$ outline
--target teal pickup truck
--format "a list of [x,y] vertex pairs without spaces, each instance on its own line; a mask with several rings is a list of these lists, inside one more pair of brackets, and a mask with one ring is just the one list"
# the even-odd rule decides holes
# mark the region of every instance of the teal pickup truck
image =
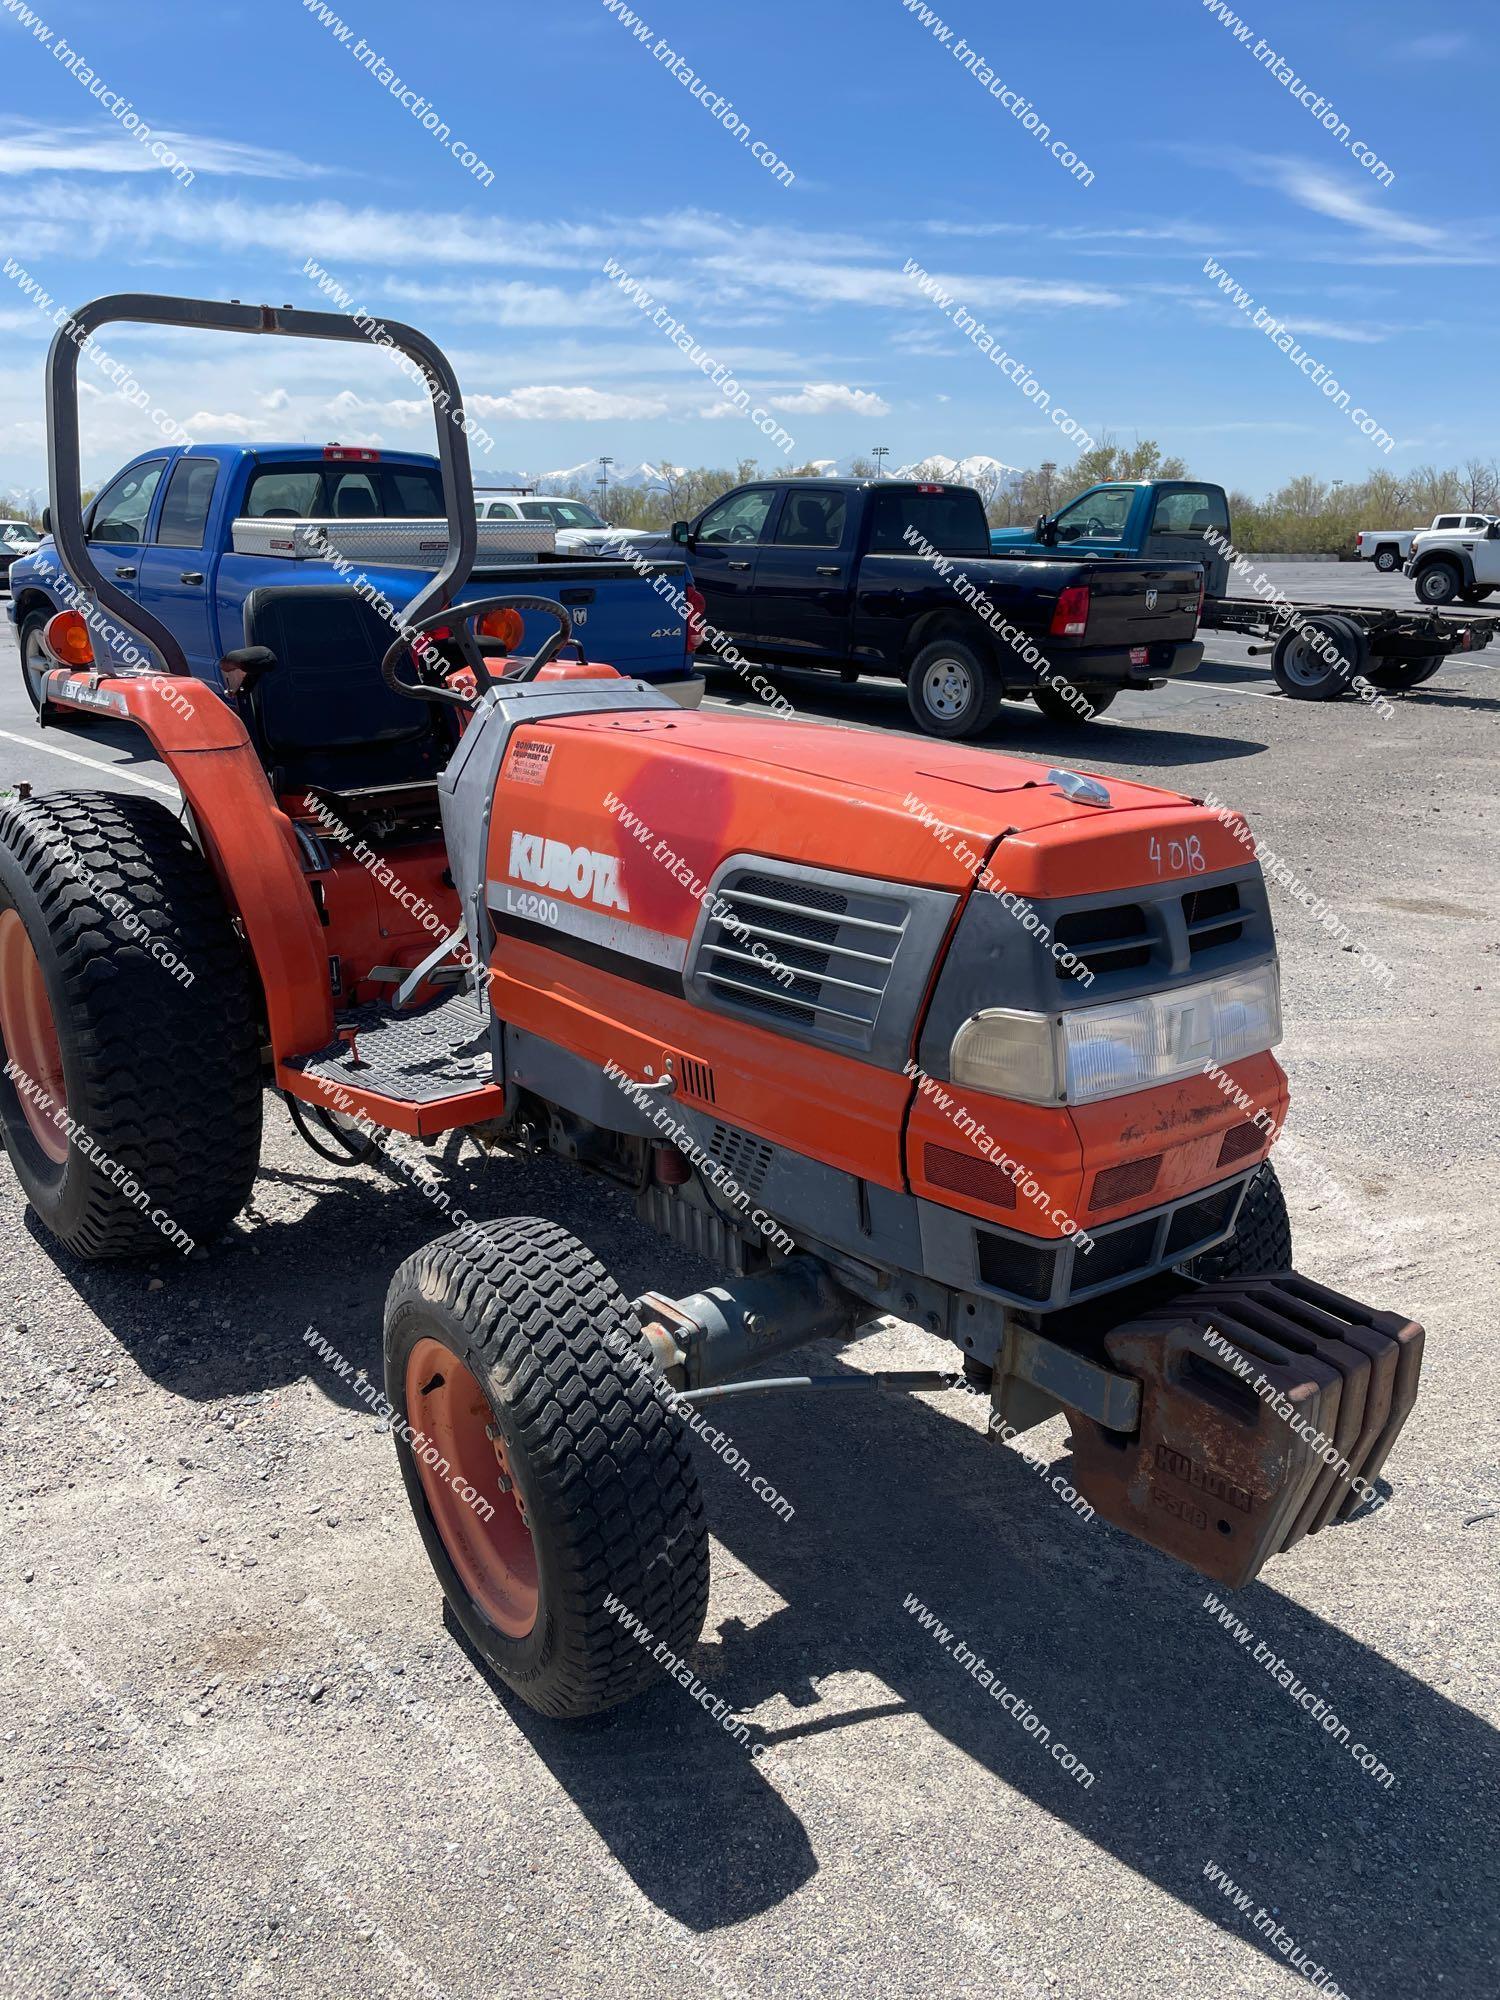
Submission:
[[[1110,558],[1198,563],[1204,575],[1199,631],[1225,631],[1272,642],[1251,651],[1271,651],[1271,674],[1284,695],[1300,701],[1328,701],[1353,692],[1368,700],[1373,691],[1406,692],[1432,677],[1451,653],[1488,647],[1498,627],[1495,618],[1454,616],[1418,606],[1291,602],[1261,558],[1234,550],[1227,494],[1221,486],[1189,478],[1097,483],[1030,528],[991,529],[991,550],[994,557],[1052,559],[1063,553],[1099,562]],[[1229,595],[1231,575],[1244,596]]]
[[1223,488],[1199,481],[1170,479],[1151,481],[1113,481],[1093,486],[1051,516],[1040,517],[1033,529],[1009,528],[991,530],[991,551],[997,556],[1056,556],[1060,550],[1093,558],[1155,559],[1201,563],[1205,573],[1205,597],[1223,598],[1229,565],[1224,550],[1215,546],[1215,536],[1227,544],[1230,537],[1229,505]]

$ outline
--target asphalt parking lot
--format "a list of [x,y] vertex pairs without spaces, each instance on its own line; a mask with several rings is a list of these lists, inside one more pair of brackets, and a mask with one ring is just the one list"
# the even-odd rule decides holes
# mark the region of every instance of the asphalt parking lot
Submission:
[[[1377,711],[1285,701],[1242,639],[1213,637],[1201,672],[1070,733],[1008,706],[991,741],[1023,755],[1227,799],[1346,928],[1335,936],[1275,884],[1293,1112],[1281,1158],[1301,1270],[1427,1325],[1423,1393],[1387,1470],[1391,1504],[1304,1542],[1234,1600],[1235,1613],[1395,1776],[1387,1790],[1203,1609],[1204,1583],[1100,1522],[1080,1520],[957,1396],[748,1399],[733,1406],[738,1449],[796,1508],[783,1520],[709,1452],[700,1463],[714,1536],[711,1611],[692,1667],[776,1755],[759,1765],[673,1682],[589,1726],[545,1723],[492,1684],[448,1626],[377,1418],[304,1341],[308,1326],[378,1377],[382,1296],[396,1262],[443,1227],[425,1197],[399,1177],[324,1166],[272,1101],[254,1205],[207,1259],[114,1270],[74,1263],[41,1235],[0,1163],[4,1245],[3,1795],[4,1846],[22,1881],[60,1894],[7,1893],[9,1988],[15,1995],[95,1995],[105,1958],[151,1995],[678,1996],[682,1994],[980,1996],[1026,1990],[1107,2000],[1296,1995],[1286,1938],[1357,2000],[1495,1991],[1495,1692],[1500,1161],[1499,643]],[[439,1155],[452,1201],[475,1214],[537,1213],[575,1230],[633,1292],[689,1290],[711,1274],[644,1231],[623,1197],[552,1162],[481,1159],[466,1142]],[[38,733],[6,620],[0,628],[0,787],[169,786],[162,770],[105,729]],[[1087,1787],[987,1696],[902,1607],[915,1595],[993,1666],[1094,1776]],[[788,698],[831,724],[906,729],[901,691],[788,679]],[[1343,602],[1410,602],[1410,584],[1350,566],[1276,565],[1283,589]],[[887,1326],[822,1368],[940,1365],[947,1353],[915,1328]],[[1066,1468],[1060,1421],[1027,1440]],[[1204,1874],[1213,1865],[1251,1898],[1244,1912]],[[737,684],[715,683],[712,702],[755,703]]]

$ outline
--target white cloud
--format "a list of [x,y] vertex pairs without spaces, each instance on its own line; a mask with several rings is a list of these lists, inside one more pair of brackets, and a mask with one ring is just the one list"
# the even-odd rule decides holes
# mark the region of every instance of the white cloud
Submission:
[[783,412],[818,414],[840,411],[875,417],[889,415],[890,405],[874,392],[854,389],[846,385],[830,383],[809,383],[797,394],[769,397],[770,407]]
[[[465,412],[474,419],[495,417],[520,421],[625,420],[662,417],[668,413],[668,403],[663,397],[603,391],[589,386],[527,385],[502,395],[476,393],[465,396]],[[416,422],[431,424],[431,404],[422,398],[369,399],[344,390],[321,405],[324,417],[341,424],[383,421],[400,427]]]
[[[744,254],[725,254],[706,257],[702,266],[709,272],[735,278],[762,291],[774,290],[814,303],[892,306],[933,311],[932,303],[896,265],[835,265],[789,255],[765,262]],[[942,273],[932,273],[934,280],[965,306],[987,310],[1125,305],[1122,294],[1102,287],[1064,281]]]
[[586,386],[535,385],[518,388],[502,396],[471,395],[466,398],[465,411],[478,417],[508,418],[523,421],[574,420],[624,420],[662,417],[669,407],[664,398],[605,391]]
[[1323,169],[1293,158],[1261,157],[1245,164],[1242,176],[1253,183],[1269,184],[1306,209],[1389,242],[1432,248],[1446,248],[1449,238],[1443,229],[1403,215],[1388,203],[1386,196],[1334,177]]
[[1398,56],[1433,61],[1460,54],[1473,46],[1470,36],[1462,32],[1452,32],[1422,36],[1400,45],[1397,51]]
[[362,261],[379,267],[404,256],[427,266],[493,265],[497,261],[536,266],[568,267],[577,263],[581,247],[596,247],[601,239],[596,229],[558,223],[512,224],[483,217],[350,206],[340,202],[280,203],[201,195],[197,190],[157,193],[89,188],[54,179],[7,199],[7,222],[30,217],[45,228],[65,230],[72,246],[119,252],[127,244],[179,244],[220,255],[228,244],[240,258],[255,248],[302,260],[314,254],[332,265]]
[[208,441],[264,441],[278,436],[278,427],[270,425],[263,417],[248,416],[235,412],[214,412],[198,410],[184,420],[183,427],[191,437]]
[[[68,126],[8,117],[0,120],[0,176],[44,172],[130,174],[168,172],[143,142],[111,124]],[[152,126],[149,133],[195,173],[233,175],[252,178],[301,179],[330,171],[291,155],[233,141]]]

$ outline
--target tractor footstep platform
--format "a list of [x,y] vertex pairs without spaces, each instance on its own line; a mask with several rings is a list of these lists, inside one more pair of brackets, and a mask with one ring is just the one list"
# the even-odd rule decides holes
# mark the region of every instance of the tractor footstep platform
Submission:
[[396,1012],[379,1002],[347,1010],[336,1017],[340,1036],[323,1050],[286,1066],[327,1083],[353,1086],[407,1103],[426,1104],[466,1094],[493,1079],[488,1010],[468,992],[456,992],[419,1012]]
[[1072,1439],[1077,1487],[1101,1516],[1230,1588],[1250,1582],[1269,1558],[1362,1505],[1416,1398],[1424,1335],[1416,1323],[1365,1306],[1295,1273],[1198,1286],[1108,1333],[1104,1345],[1111,1362],[1141,1384],[1140,1428],[1128,1437],[1075,1415]]

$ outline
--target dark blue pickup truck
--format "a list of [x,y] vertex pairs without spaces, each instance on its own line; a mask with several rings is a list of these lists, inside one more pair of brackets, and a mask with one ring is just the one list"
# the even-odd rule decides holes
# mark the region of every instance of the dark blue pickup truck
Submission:
[[[399,613],[436,569],[447,539],[438,462],[431,456],[350,446],[196,444],[141,454],[106,484],[90,505],[84,520],[95,562],[114,584],[162,622],[182,646],[191,673],[221,688],[220,659],[245,644],[244,605],[251,592],[264,587],[352,585],[383,596]],[[675,550],[653,560],[542,556],[487,560],[482,552],[458,598],[474,600],[512,590],[561,600],[592,655],[693,705],[703,691],[691,657],[696,634],[676,607],[690,585],[685,564]],[[73,602],[50,538],[12,565],[10,615],[16,625],[26,689],[35,707],[46,660],[40,636],[49,616]],[[331,531],[364,531],[376,553],[349,560],[308,559],[307,534]],[[553,620],[531,612],[523,647],[530,649],[556,627]]]
[[1196,668],[1203,651],[1195,636],[1203,575],[1197,559],[1126,561],[1063,548],[996,560],[982,500],[973,488],[921,482],[789,478],[760,481],[735,488],[691,521],[674,524],[671,541],[688,553],[709,623],[748,656],[775,665],[837,670],[846,681],[867,673],[904,679],[912,715],[924,730],[941,737],[971,737],[989,727],[1004,700],[1032,699],[1048,718],[1064,725],[1090,720],[1126,688],[1152,688]]

